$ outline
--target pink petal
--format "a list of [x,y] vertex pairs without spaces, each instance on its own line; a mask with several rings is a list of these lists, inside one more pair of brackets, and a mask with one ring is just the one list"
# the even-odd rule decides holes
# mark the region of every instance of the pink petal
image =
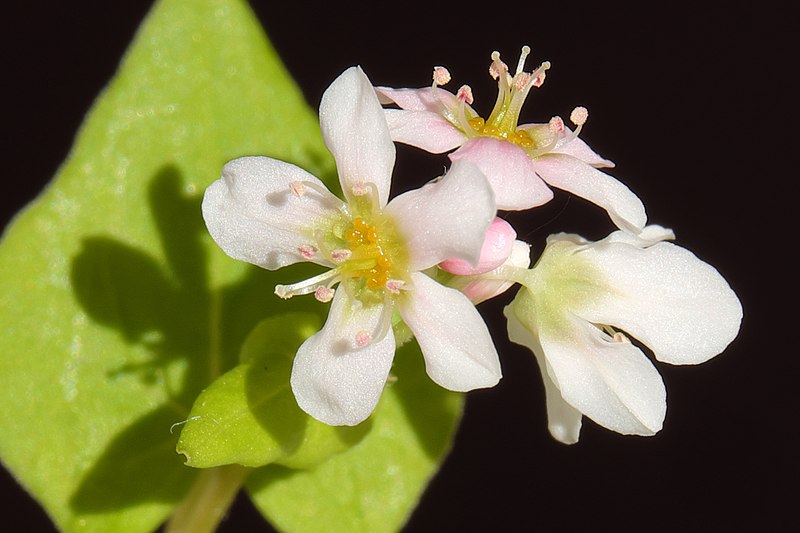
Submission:
[[[428,87],[416,89],[396,89],[385,87],[376,87],[375,89],[382,104],[396,104],[402,109],[413,111],[427,111],[442,115],[445,110],[451,112],[457,109],[460,103],[456,96],[445,89]],[[474,110],[470,116],[475,116]]]
[[298,350],[294,363],[291,378],[291,386],[299,406],[306,412],[318,420],[330,425],[355,425],[368,418],[379,401],[390,370],[395,351],[395,340],[391,328],[384,337],[359,347],[357,340],[375,330],[386,310],[382,304],[365,307],[360,302],[349,297],[346,290],[341,288],[336,291],[326,323],[322,330],[307,339]]
[[395,158],[395,148],[390,136],[383,110],[369,80],[360,67],[351,67],[338,77],[323,94],[319,112],[322,134],[326,145],[335,158],[340,181],[346,198],[352,199],[354,186],[364,182],[374,183],[382,206],[387,204]]
[[[328,191],[322,182],[304,170],[285,162],[265,157],[243,157],[227,163],[223,168],[222,177],[206,189],[202,206],[203,216],[212,238],[229,256],[272,270],[300,261],[311,261],[326,265],[330,263],[319,257],[308,257],[307,246],[315,244],[314,227],[329,224],[332,217],[338,216],[342,202]],[[298,182],[311,183],[315,186],[300,197],[291,191],[291,184]]]
[[460,290],[476,305],[484,301],[498,296],[513,286],[515,282],[503,275],[503,268],[508,267],[526,269],[530,266],[530,245],[518,240],[512,243],[512,249],[506,263],[489,273],[498,275],[485,278],[480,275],[468,278],[456,278],[447,284]]
[[404,239],[410,256],[410,270],[415,271],[423,270],[439,263],[447,258],[458,258],[474,264],[478,262],[485,234],[495,215],[493,194],[486,179],[477,167],[468,162],[459,162],[453,164],[448,172],[439,180],[394,198],[384,210],[396,223],[398,231]]
[[586,199],[605,209],[614,223],[620,228],[633,233],[639,233],[645,225],[647,220],[644,207],[640,199],[627,187],[616,179],[571,156],[562,154],[548,153],[534,159],[533,164],[536,172],[550,185],[569,192]]
[[495,217],[486,233],[480,253],[480,259],[475,267],[465,260],[455,258],[446,260],[440,263],[439,267],[450,273],[464,276],[481,274],[493,270],[503,264],[510,256],[514,242],[517,236],[516,232],[510,224],[499,217]]
[[494,191],[497,210],[522,210],[541,205],[552,199],[553,193],[537,175],[530,159],[523,149],[507,141],[485,137],[481,137],[469,141],[449,156],[452,161],[465,160],[472,162],[485,174]]
[[398,309],[403,319],[415,335],[424,356],[427,372],[433,381],[446,389],[458,391],[465,391],[495,386],[502,376],[499,358],[486,325],[477,310],[463,294],[456,290],[442,286],[424,274],[418,272],[411,275],[412,289],[403,293],[403,298],[398,300]]

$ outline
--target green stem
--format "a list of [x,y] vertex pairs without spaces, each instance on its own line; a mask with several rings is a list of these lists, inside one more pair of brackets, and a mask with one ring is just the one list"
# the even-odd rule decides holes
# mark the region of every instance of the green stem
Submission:
[[228,465],[220,467],[203,469],[186,497],[177,508],[166,525],[165,533],[211,533],[216,530],[242,485],[250,469],[237,465]]

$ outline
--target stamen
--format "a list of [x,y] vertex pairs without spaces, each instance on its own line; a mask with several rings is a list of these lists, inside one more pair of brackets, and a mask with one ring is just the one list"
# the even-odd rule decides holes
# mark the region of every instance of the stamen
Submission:
[[620,343],[631,344],[631,342],[627,336],[620,332],[615,332],[613,336],[613,340],[618,343]]
[[315,256],[318,250],[317,248],[311,245],[303,245],[298,247],[298,251],[304,258],[308,260],[312,260]]
[[471,87],[467,85],[462,85],[459,89],[456,95],[459,101],[464,102],[467,104],[471,105],[474,101],[473,97],[473,93]]
[[581,126],[585,123],[588,118],[588,111],[585,107],[577,106],[572,110],[570,117],[570,121],[574,123],[577,126]]
[[524,64],[531,50],[529,46],[526,45],[522,47],[520,58],[519,58],[516,70],[516,74],[522,73],[524,68]]
[[531,74],[534,79],[531,85],[538,88],[544,83],[546,76],[546,71],[551,67],[551,63],[548,61],[546,61],[541,64],[539,68]]
[[405,285],[405,281],[397,279],[390,279],[385,282],[385,287],[390,293],[395,294],[399,294],[401,289]]
[[532,151],[528,152],[530,157],[537,157],[554,149],[558,143],[566,129],[563,121],[564,120],[557,116],[553,116],[548,123],[548,129],[550,133],[550,137],[547,144]]
[[489,68],[489,73],[492,78],[496,80],[502,75],[507,73],[508,69],[507,65],[500,60],[500,55],[498,51],[494,51],[491,55],[492,62]]
[[322,303],[326,303],[330,301],[333,297],[335,293],[335,290],[325,286],[320,286],[315,290],[314,295],[316,299]]
[[369,193],[369,189],[366,182],[360,181],[356,181],[353,185],[351,190],[354,196],[363,196]]
[[306,192],[306,189],[304,185],[301,181],[294,181],[289,183],[289,187],[291,191],[295,196],[300,197],[304,196]]
[[363,347],[367,345],[371,342],[372,336],[366,331],[362,330],[357,332],[355,338],[355,342],[358,347]]
[[440,66],[435,66],[433,72],[433,82],[434,86],[442,86],[446,84],[451,80],[451,76],[447,68]]
[[565,126],[563,120],[558,116],[553,116],[548,123],[548,128],[551,134],[559,134],[565,130]]
[[357,197],[365,196],[369,196],[371,204],[372,212],[376,212],[380,210],[381,206],[377,187],[374,182],[366,181],[356,181],[353,185],[351,189],[352,194]]
[[331,259],[334,263],[338,264],[348,260],[352,255],[352,251],[343,247],[342,249],[337,249],[332,251],[330,255],[331,255]]
[[275,285],[274,293],[281,298],[288,299],[294,296],[303,295],[313,293],[321,286],[325,286],[330,287],[339,281],[341,277],[341,273],[338,267],[325,272],[303,281],[288,285]]
[[533,80],[532,76],[528,73],[520,72],[514,76],[513,81],[513,88],[519,91],[524,91]]

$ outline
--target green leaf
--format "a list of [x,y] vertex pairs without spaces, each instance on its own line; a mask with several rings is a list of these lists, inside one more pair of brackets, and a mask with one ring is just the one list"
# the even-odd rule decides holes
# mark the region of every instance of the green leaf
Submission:
[[392,372],[398,379],[386,388],[376,411],[372,416],[373,428],[357,445],[311,469],[301,471],[273,465],[256,470],[248,479],[247,487],[255,504],[282,531],[322,532],[327,531],[372,532],[397,531],[407,519],[427,484],[448,451],[463,407],[463,395],[444,390],[433,383],[426,375],[421,354],[415,341],[405,345],[396,356]]
[[325,312],[314,300],[281,301],[271,294],[276,282],[303,278],[311,272],[293,267],[275,275],[225,257],[207,235],[200,212],[201,195],[229,159],[248,154],[269,155],[298,164],[316,175],[331,176],[334,167],[320,137],[316,118],[283,68],[245,2],[232,0],[166,0],[156,3],[116,75],[88,115],[70,155],[47,190],[5,232],[0,247],[0,451],[4,465],[43,506],[61,531],[153,531],[188,493],[199,475],[174,451],[178,436],[169,431],[174,423],[185,420],[198,393],[234,365],[245,335],[264,317],[306,307]]
[[317,315],[306,313],[289,313],[262,321],[248,337],[242,349],[241,364],[221,377],[199,396],[182,431],[177,450],[185,455],[189,466],[205,468],[236,463],[251,468],[276,463],[297,468],[306,468],[350,447],[361,439],[369,430],[370,422],[353,427],[332,427],[317,421],[303,412],[297,405],[289,383],[294,356],[301,343],[323,325]]

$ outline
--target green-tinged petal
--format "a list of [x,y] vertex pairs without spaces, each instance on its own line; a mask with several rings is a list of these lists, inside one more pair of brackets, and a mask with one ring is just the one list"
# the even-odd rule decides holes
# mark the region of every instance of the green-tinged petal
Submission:
[[358,444],[312,469],[301,471],[275,466],[269,466],[255,471],[248,480],[247,487],[255,504],[281,531],[324,532],[332,531],[371,532],[398,531],[407,518],[450,447],[462,406],[462,395],[444,390],[433,383],[426,375],[422,357],[416,343],[409,343],[398,351],[393,371],[398,379],[386,388],[372,418],[373,428]]
[[[199,204],[205,187],[218,177],[226,161],[247,154],[261,154],[289,161],[316,175],[331,176],[333,166],[321,140],[315,115],[286,73],[245,2],[226,0],[165,0],[158,3],[142,27],[119,70],[86,119],[71,153],[51,185],[5,232],[0,249],[0,416],[0,452],[4,465],[43,506],[61,531],[153,531],[187,494],[197,475],[175,451],[179,431],[169,432],[172,424],[186,419],[197,393],[234,365],[245,336],[259,320],[276,313],[319,304],[279,301],[271,291],[282,278],[228,258],[211,240],[203,225]],[[302,278],[308,271],[281,272],[290,279]]]

